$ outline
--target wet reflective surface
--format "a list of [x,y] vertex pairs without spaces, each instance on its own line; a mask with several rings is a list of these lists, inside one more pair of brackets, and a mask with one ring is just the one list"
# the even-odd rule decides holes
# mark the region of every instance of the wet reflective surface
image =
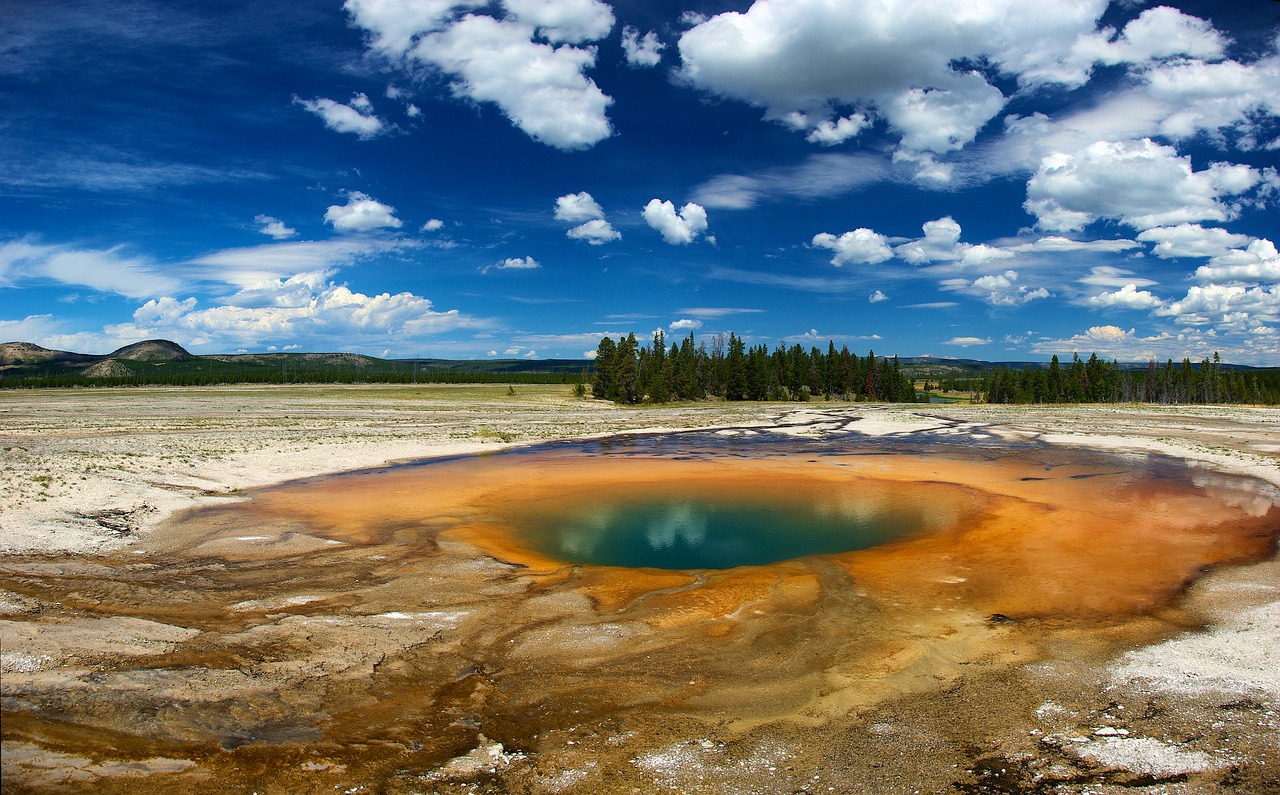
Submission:
[[[34,604],[40,618],[17,621],[32,660],[5,675],[5,732],[73,752],[169,762],[162,776],[94,780],[95,791],[173,791],[213,776],[225,790],[324,791],[359,785],[395,792],[429,789],[445,761],[493,740],[532,759],[516,778],[528,787],[566,766],[584,770],[584,792],[652,786],[636,759],[696,726],[756,742],[763,727],[819,758],[831,753],[850,717],[891,700],[944,691],[980,671],[1000,671],[1041,659],[1094,659],[1187,627],[1175,599],[1186,585],[1213,567],[1265,559],[1280,530],[1280,496],[1268,485],[1164,458],[1002,442],[987,436],[871,440],[845,433],[803,438],[743,430],[601,440],[330,477],[259,491],[249,501],[179,517],[136,552],[90,561],[13,558],[4,562],[3,587]],[[42,662],[41,645],[79,648],[74,657]]]
[[530,515],[519,527],[530,543],[548,556],[574,563],[637,568],[684,569],[725,569],[768,564],[812,555],[848,552],[879,544],[927,527],[925,506],[875,504],[858,498],[856,493],[840,495],[794,493],[770,499],[758,494],[718,500],[673,486],[649,495],[634,495],[570,509],[554,516]]

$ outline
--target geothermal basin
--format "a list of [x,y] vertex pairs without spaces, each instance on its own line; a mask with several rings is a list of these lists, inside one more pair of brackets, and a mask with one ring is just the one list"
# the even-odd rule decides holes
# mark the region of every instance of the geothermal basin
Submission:
[[[781,774],[789,787],[831,768],[861,716],[911,698],[927,705],[984,676],[1006,683],[1029,663],[1100,659],[1194,626],[1177,602],[1187,585],[1215,567],[1268,559],[1280,529],[1280,504],[1273,486],[1159,455],[1094,451],[973,435],[872,440],[842,433],[786,434],[743,429],[628,436],[424,462],[306,480],[254,491],[243,502],[181,514],[134,550],[83,562],[29,560],[7,566],[3,587],[66,610],[65,618],[22,636],[32,656],[61,632],[97,640],[96,651],[55,670],[39,666],[6,681],[5,729],[88,754],[137,759],[138,772],[92,779],[94,791],[165,791],[203,781],[221,791],[325,791],[357,785],[394,793],[486,786],[498,791],[643,791],[655,784],[698,789],[668,769],[693,766],[731,791],[774,791]],[[965,761],[966,718],[935,718],[936,755]],[[997,716],[1003,703],[1025,708],[1022,696],[986,691],[967,706]],[[26,782],[35,790],[75,785],[57,777]],[[661,755],[688,747],[693,761]],[[128,617],[108,626],[100,615]]]

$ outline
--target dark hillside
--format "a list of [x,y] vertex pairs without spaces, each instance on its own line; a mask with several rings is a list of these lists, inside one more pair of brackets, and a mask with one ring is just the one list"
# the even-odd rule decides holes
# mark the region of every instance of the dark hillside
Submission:
[[62,362],[90,364],[101,360],[106,357],[48,349],[31,343],[21,342],[0,343],[0,367],[15,365],[35,365]]
[[591,362],[583,360],[500,360],[466,361],[434,359],[387,360],[356,353],[274,353],[194,355],[173,341],[158,339],[129,344],[105,356],[51,350],[29,343],[17,342],[0,345],[0,388],[149,385],[195,385],[247,383],[578,383],[584,370],[591,370]]
[[125,346],[109,354],[107,358],[144,362],[165,361],[170,361],[196,358],[181,346],[171,341],[160,339],[141,341]]

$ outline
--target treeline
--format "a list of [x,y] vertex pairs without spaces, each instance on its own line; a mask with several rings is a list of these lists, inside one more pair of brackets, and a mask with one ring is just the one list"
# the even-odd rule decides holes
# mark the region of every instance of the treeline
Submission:
[[468,372],[449,369],[445,370],[421,370],[417,372],[366,372],[314,370],[229,372],[225,371],[210,373],[157,371],[124,376],[90,377],[77,374],[62,374],[0,379],[0,389],[96,387],[193,386],[211,386],[245,384],[505,384],[528,385],[580,384],[584,376],[565,372],[550,372],[532,373]]
[[713,336],[711,346],[696,342],[692,334],[667,348],[664,333],[657,331],[651,345],[641,346],[633,333],[616,341],[606,336],[598,344],[592,395],[624,404],[663,403],[678,400],[699,401],[712,396],[732,401],[806,401],[819,396],[832,399],[892,402],[915,402],[915,391],[911,379],[901,372],[898,359],[877,358],[872,351],[862,359],[844,347],[838,352],[830,342],[825,354],[817,346],[807,350],[797,344],[787,347],[780,345],[770,352],[764,344],[749,348],[734,334]]
[[988,403],[1025,404],[1077,403],[1228,404],[1280,404],[1280,370],[1265,370],[1251,373],[1222,367],[1216,351],[1211,362],[1207,357],[1196,367],[1187,357],[1179,366],[1168,360],[1162,367],[1151,359],[1145,370],[1122,370],[1116,362],[1101,361],[1094,353],[1084,362],[1075,354],[1070,365],[1063,368],[1055,354],[1046,370],[1027,367],[1020,371],[997,367],[985,381],[982,390]]

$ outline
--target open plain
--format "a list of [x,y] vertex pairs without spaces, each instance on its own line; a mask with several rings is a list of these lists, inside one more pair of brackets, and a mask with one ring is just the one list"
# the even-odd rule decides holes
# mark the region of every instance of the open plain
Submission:
[[[1280,566],[1274,558],[1280,502],[1280,411],[1230,407],[1041,407],[711,403],[634,410],[571,397],[569,387],[286,387],[1,392],[0,616],[4,791],[417,792],[1280,792]],[[722,437],[775,438],[774,448],[831,438],[855,441],[864,456],[836,462],[885,481],[960,495],[952,501],[999,518],[939,541],[846,559],[794,562],[714,573],[617,572],[543,559],[470,514],[506,501],[550,505],[574,489],[657,478],[653,459],[472,456],[556,440],[672,435],[696,427]],[[1186,461],[1193,482],[1231,491],[1215,532],[1166,555],[1158,533],[1202,509],[1160,492],[1139,501],[1104,497],[1091,470],[1054,479],[1021,477],[1017,456],[875,455],[876,447],[918,442],[1116,455],[1119,462],[1159,454]],[[742,463],[733,476],[762,491],[790,478],[835,478],[829,465],[785,457]],[[331,479],[318,476],[425,458],[443,458],[428,487],[407,480],[413,467]],[[1048,542],[1023,546],[1016,539],[1063,512],[1088,508]],[[706,477],[717,462],[675,461],[661,478],[686,483]],[[1032,590],[1003,577],[1015,559],[1040,576]]]

